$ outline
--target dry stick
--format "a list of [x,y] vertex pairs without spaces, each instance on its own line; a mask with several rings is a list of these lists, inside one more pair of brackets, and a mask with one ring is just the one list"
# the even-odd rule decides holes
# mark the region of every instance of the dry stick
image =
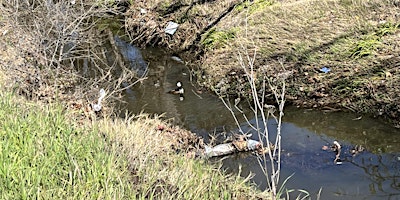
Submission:
[[[259,122],[256,122],[257,127],[254,127],[250,122],[247,117],[243,112],[242,114],[244,117],[247,123],[253,130],[257,131],[257,133],[259,132],[258,123]],[[245,69],[246,65],[243,61],[242,55],[239,51],[238,53],[239,59],[238,57],[239,62],[242,67],[244,66]],[[253,111],[253,113],[258,113],[252,108],[251,108]],[[257,119],[255,120],[257,121]]]
[[[116,59],[121,67],[122,68],[125,70],[129,71],[130,70],[126,68],[119,53],[117,48],[113,37],[112,34],[111,30],[108,29],[108,35],[110,42],[113,47],[114,53],[116,57]],[[142,77],[140,78],[134,82],[122,88],[115,90],[111,91],[107,97],[110,96],[115,93],[118,92],[122,91],[131,87],[137,83],[142,81],[148,78],[145,77]],[[119,78],[117,82],[119,83],[117,85],[123,84],[122,83],[124,80],[124,78]],[[145,73],[146,75],[147,71],[147,69]],[[124,74],[126,73],[121,73]]]
[[[286,85],[285,82],[285,78],[281,77],[281,82],[282,86],[280,94],[278,94],[278,86],[274,87],[273,86],[269,79],[267,79],[268,83],[272,90],[279,107],[279,117],[277,120],[278,124],[277,131],[277,137],[275,142],[275,146],[273,154],[274,158],[278,153],[277,170],[273,175],[274,179],[278,184],[280,176],[281,152],[281,134],[282,118],[284,114],[283,111],[285,100],[285,89]],[[280,63],[283,68],[283,64],[281,60]],[[280,79],[279,75],[277,78]]]
[[217,95],[221,97],[220,98],[225,106],[231,113],[231,114],[233,117],[235,121],[236,126],[237,125],[240,132],[240,133],[244,134],[243,130],[241,128],[237,118],[234,112],[233,111],[232,107],[230,105],[229,100],[228,98],[228,102],[227,104],[223,97],[221,96],[223,95],[219,94]]
[[[247,64],[243,60],[243,58],[240,52],[238,52],[239,57],[238,59],[241,65],[247,76],[247,78],[250,84],[252,93],[253,101],[255,108],[252,108],[253,112],[255,116],[256,124],[257,127],[256,130],[258,134],[259,138],[265,137],[267,142],[267,148],[271,150],[268,134],[267,120],[264,113],[263,108],[258,99],[257,90],[255,85],[254,72],[254,67],[255,55],[254,53],[254,57],[252,60],[248,55],[248,51],[245,50],[247,55],[247,62],[250,68],[250,73],[247,69]],[[263,155],[264,165],[259,164],[264,167],[262,167],[262,169],[264,174],[267,179],[267,182],[271,182],[270,181],[268,174],[268,170],[266,162],[266,158],[264,154]],[[264,132],[265,133],[261,134],[258,120],[258,111],[260,110],[263,121],[264,127]],[[275,172],[275,168],[274,166],[272,153],[269,150],[268,154],[271,161],[272,172],[274,173]],[[276,192],[276,185],[275,181],[272,181],[272,188],[271,188],[275,196]],[[247,48],[242,47],[245,49]]]
[[121,68],[126,69],[125,65],[122,59],[120,54],[118,53],[118,49],[115,43],[113,35],[110,29],[107,29],[108,38],[113,49],[114,55],[115,53],[116,61],[117,61]]

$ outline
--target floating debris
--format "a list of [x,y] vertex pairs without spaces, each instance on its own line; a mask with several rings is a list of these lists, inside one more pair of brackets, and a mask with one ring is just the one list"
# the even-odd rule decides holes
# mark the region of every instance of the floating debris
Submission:
[[179,26],[180,25],[174,22],[169,21],[167,24],[167,28],[166,26],[165,31],[167,34],[173,35],[176,31]]
[[235,139],[231,142],[229,142],[217,145],[213,147],[207,146],[205,144],[205,150],[203,154],[206,158],[221,156],[228,155],[233,153],[240,152],[254,151],[259,154],[264,154],[268,152],[275,147],[271,144],[270,143],[270,148],[264,147],[260,141],[249,139],[251,136],[251,134],[245,134],[241,135],[237,134],[232,135]]
[[184,90],[182,86],[182,84],[179,80],[176,84],[177,88],[172,90],[168,91],[168,93],[173,94],[179,94],[180,98],[180,101],[183,101],[184,99],[184,95],[183,97],[184,91]]
[[214,157],[226,155],[230,154],[235,152],[236,150],[235,146],[231,143],[224,143],[226,144],[222,144],[212,147],[208,147],[210,146],[205,145],[205,151],[204,153],[206,157]]
[[334,141],[332,147],[331,147],[332,149],[335,153],[336,154],[334,162],[335,164],[340,165],[342,164],[342,162],[340,158],[341,149],[341,145],[336,141]]
[[171,59],[178,62],[183,64],[184,62],[182,59],[176,56],[172,56]]
[[350,151],[350,153],[354,156],[366,150],[365,149],[364,147],[360,145],[357,145],[353,147]]
[[249,151],[260,150],[262,146],[261,142],[254,140],[250,139],[245,141],[237,140],[234,141],[229,143],[220,144],[213,147],[205,146],[205,157],[215,157],[219,156],[228,155],[237,152],[242,152]]

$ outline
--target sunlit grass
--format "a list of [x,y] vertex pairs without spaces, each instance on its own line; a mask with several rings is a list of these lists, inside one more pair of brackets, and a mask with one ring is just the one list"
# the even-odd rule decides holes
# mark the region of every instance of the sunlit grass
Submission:
[[0,199],[7,199],[113,199],[130,198],[136,196],[129,181],[129,173],[126,159],[120,157],[113,151],[108,151],[105,140],[95,133],[74,128],[64,116],[61,108],[48,106],[43,108],[25,103],[17,103],[11,95],[1,94],[0,108],[0,144],[1,148],[0,157]]
[[[327,0],[320,1],[310,0],[303,0],[299,1],[286,1],[265,6],[255,12],[244,11],[227,19],[216,27],[219,31],[224,32],[234,27],[241,31],[236,32],[234,40],[222,47],[217,46],[206,54],[203,64],[205,71],[218,80],[234,66],[238,66],[236,56],[237,50],[245,46],[253,46],[259,56],[255,59],[262,60],[261,65],[267,63],[271,66],[279,65],[276,58],[283,58],[290,65],[297,63],[308,67],[321,66],[325,64],[340,65],[344,60],[356,65],[365,63],[368,56],[377,54],[376,50],[381,47],[380,43],[391,42],[393,38],[384,36],[396,33],[398,29],[398,23],[391,17],[396,9],[393,5],[375,0],[371,1],[349,1]],[[378,20],[372,13],[389,13],[385,23]]]
[[185,152],[177,154],[170,146],[176,144],[178,138],[174,134],[157,130],[158,125],[169,126],[159,118],[146,115],[133,116],[126,119],[115,119],[105,118],[79,127],[66,117],[68,113],[62,107],[31,103],[17,98],[10,94],[0,93],[0,146],[2,150],[0,154],[0,199],[7,199],[260,199],[269,199],[269,193],[257,190],[255,186],[249,185],[249,177],[245,178],[235,175],[227,175],[219,168],[209,164],[204,159],[195,159],[187,157]]
[[165,126],[165,122],[156,117],[155,118],[144,115],[138,115],[125,120],[121,119],[111,120],[106,119],[99,121],[98,126],[103,128],[100,130],[109,137],[109,139],[119,147],[121,152],[127,155],[130,163],[130,167],[134,175],[135,185],[140,193],[138,198],[175,199],[254,199],[260,198],[269,199],[268,192],[263,193],[254,186],[249,186],[249,178],[244,179],[236,175],[229,175],[225,174],[220,169],[208,164],[206,160],[189,158],[185,152],[177,154],[170,146],[175,145],[179,138],[173,132],[169,133],[157,130],[159,125]]

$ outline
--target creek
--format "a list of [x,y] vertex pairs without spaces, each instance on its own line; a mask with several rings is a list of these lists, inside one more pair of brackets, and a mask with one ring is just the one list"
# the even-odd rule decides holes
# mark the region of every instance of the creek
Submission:
[[[284,187],[290,189],[302,189],[308,191],[312,199],[316,199],[318,193],[321,189],[320,199],[400,199],[400,130],[394,128],[385,122],[378,119],[347,112],[325,112],[314,110],[301,109],[293,107],[285,107],[282,130],[282,160],[281,182],[291,175]],[[234,119],[218,97],[206,92],[199,92],[191,81],[189,69],[182,63],[173,59],[171,55],[159,49],[149,48],[142,51],[143,58],[148,64],[148,78],[142,82],[126,90],[124,97],[127,103],[124,108],[134,113],[141,112],[163,114],[166,119],[171,118],[177,124],[203,137],[207,143],[210,134],[219,137],[222,132],[234,132],[238,130]],[[253,180],[261,190],[267,188],[267,183],[256,157],[253,153],[240,153],[214,159],[223,163],[223,168],[229,173],[239,173],[243,176],[254,174]],[[339,141],[343,147],[341,157],[343,163],[339,165],[334,164],[335,154],[330,149],[323,150],[324,145],[330,147],[335,139]],[[177,81],[181,81],[185,90],[184,100],[180,101],[178,96],[166,93],[171,89],[175,89]],[[350,150],[357,145],[361,145],[366,150],[354,155],[350,154]],[[276,123],[270,119],[268,126],[271,135],[276,134]],[[249,126],[243,119],[239,118],[243,130],[250,130]],[[257,133],[249,132],[253,134],[251,138],[257,140]],[[293,199],[300,193],[291,193]],[[255,123],[255,117],[249,121]],[[248,109],[246,113],[251,114]],[[137,58],[127,58],[132,60]]]

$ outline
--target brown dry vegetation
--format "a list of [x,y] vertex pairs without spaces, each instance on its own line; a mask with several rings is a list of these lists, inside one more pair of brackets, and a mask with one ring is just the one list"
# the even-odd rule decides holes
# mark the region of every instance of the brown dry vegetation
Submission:
[[[154,1],[134,1],[129,10],[125,15],[125,26],[131,41],[136,44],[142,46],[153,45],[167,47],[175,51],[180,51],[188,49],[199,44],[201,36],[201,34],[205,33],[213,24],[218,22],[221,15],[222,15],[244,0],[227,0],[213,1],[191,0],[171,0],[167,1],[159,0]],[[171,21],[179,24],[178,31],[172,36],[165,33],[164,31],[169,21]]]
[[120,151],[128,157],[133,178],[132,181],[139,196],[143,198],[168,199],[271,199],[269,192],[262,192],[258,190],[253,186],[251,187],[247,184],[249,176],[245,180],[239,176],[227,175],[220,170],[210,166],[206,166],[206,161],[201,159],[193,159],[194,154],[198,149],[201,144],[193,133],[170,125],[161,120],[157,117],[153,118],[146,115],[141,115],[128,118],[124,120],[118,119],[113,120],[109,119],[100,120],[97,125],[101,131],[114,145],[118,146]]
[[[399,74],[400,37],[399,22],[400,16],[398,3],[394,1],[371,0],[364,1],[328,0],[319,1],[309,0],[289,1],[272,2],[272,5],[265,5],[267,1],[257,1],[247,4],[247,9],[240,7],[215,28],[215,33],[226,36],[226,33],[235,32],[234,36],[228,37],[217,37],[213,43],[206,52],[202,61],[202,69],[208,74],[200,82],[208,87],[225,91],[231,94],[247,93],[248,87],[243,82],[244,77],[240,74],[237,57],[238,53],[247,53],[252,56],[256,53],[256,65],[259,73],[268,73],[271,77],[282,71],[289,71],[293,73],[289,82],[287,97],[291,103],[306,107],[331,108],[347,109],[358,112],[384,116],[395,121],[395,126],[399,126],[400,108],[398,103],[400,99],[399,92],[400,85]],[[323,67],[327,67],[332,70],[328,73],[323,73],[319,70]],[[283,61],[284,69],[280,67],[279,60]]]

